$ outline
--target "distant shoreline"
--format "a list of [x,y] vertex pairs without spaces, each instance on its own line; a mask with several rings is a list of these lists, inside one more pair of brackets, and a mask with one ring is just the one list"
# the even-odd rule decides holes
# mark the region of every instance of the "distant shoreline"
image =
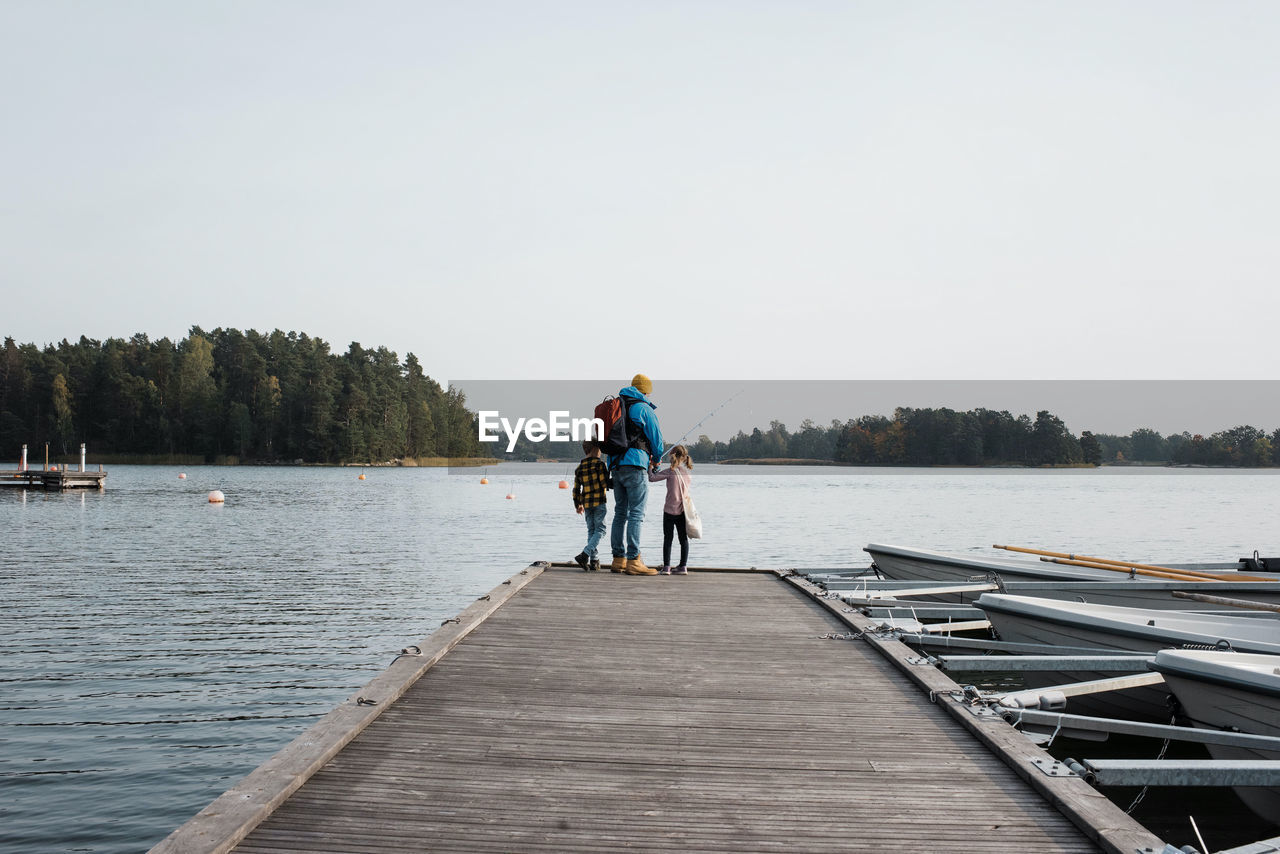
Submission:
[[1255,470],[1270,470],[1277,466],[1234,466],[1176,463],[1170,461],[1106,462],[1097,465],[1086,463],[1034,465],[1015,463],[1003,463],[988,465],[963,465],[855,464],[842,463],[830,460],[790,458],[736,458],[711,463],[717,465],[812,466],[878,468],[988,469],[1071,469],[1114,468],[1167,468],[1190,469]]
[[[106,454],[89,459],[88,464],[91,468],[103,465],[256,467],[399,468],[438,468],[495,466],[513,463],[531,463],[572,465],[572,461],[549,459],[527,460],[503,460],[496,458],[459,458],[437,457],[407,458],[376,462],[343,462],[329,463],[296,461],[243,461],[234,456],[220,456],[211,461],[195,455],[118,455]],[[1105,462],[1099,465],[1085,463],[1034,465],[1007,463],[984,465],[954,465],[845,463],[829,460],[806,458],[734,458],[715,462],[699,461],[698,465],[857,468],[893,469],[899,468],[956,469],[1017,469],[1040,470],[1110,468],[1153,468],[1271,471],[1279,466],[1234,466],[1148,461]],[[63,467],[76,467],[80,461],[78,457],[50,457],[50,463]],[[28,467],[35,469],[44,464],[31,460]]]
[[760,465],[783,466],[813,466],[852,467],[848,464],[841,463],[831,460],[796,458],[737,458],[718,461],[716,465]]
[[[415,467],[435,468],[494,466],[504,462],[495,458],[466,458],[432,457],[407,458],[376,462],[354,462],[348,461],[332,463],[293,461],[243,461],[234,456],[220,456],[211,461],[196,455],[150,455],[106,454],[93,457],[86,462],[89,467],[117,465],[173,466],[280,467],[298,468],[303,467],[411,468]],[[62,467],[74,467],[79,465],[79,457],[50,457],[50,464]],[[28,467],[33,470],[43,466],[43,462],[28,460]]]
[[718,461],[717,465],[731,465],[806,466],[818,466],[852,468],[926,468],[949,469],[980,469],[1033,468],[1058,469],[1063,468],[1095,468],[1098,467],[1087,463],[1068,464],[1052,464],[1037,466],[1015,463],[1003,463],[988,465],[967,465],[955,464],[951,465],[864,463],[846,463],[829,460],[794,458],[738,458]]

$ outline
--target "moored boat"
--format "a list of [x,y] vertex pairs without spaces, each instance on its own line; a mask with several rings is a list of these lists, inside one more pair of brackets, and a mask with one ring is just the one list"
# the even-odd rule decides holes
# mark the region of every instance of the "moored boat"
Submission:
[[[1188,580],[1079,566],[1071,566],[1026,559],[981,555],[966,555],[883,544],[869,544],[863,549],[871,555],[880,574],[891,580],[952,584],[996,578],[1009,592],[1047,598],[1079,601],[1117,606],[1185,610],[1216,610],[1212,605],[1176,599],[1170,593],[1175,590],[1195,590],[1219,596],[1280,604],[1280,575],[1264,572],[1248,576],[1267,580]],[[1248,569],[1244,560],[1231,563],[1188,563],[1168,564],[1170,570],[1228,574]],[[930,597],[938,601],[966,601],[962,594],[953,593]]]
[[1216,614],[1124,607],[992,593],[985,593],[974,604],[986,613],[1003,639],[1031,643],[1053,644],[1154,653],[1162,649],[1187,647],[1234,649],[1238,651],[1280,654],[1280,615],[1269,612],[1243,612],[1239,615]]
[[[983,610],[1003,641],[1154,653],[1163,649],[1191,647],[1231,649],[1248,652],[1280,654],[1280,615],[1267,612],[1242,612],[1241,616],[1123,607],[1001,594],[985,593],[974,604]],[[1073,708],[1084,713],[1162,720],[1170,718],[1167,687],[1151,686],[1072,699]],[[1102,678],[1107,675],[1086,670],[1055,673],[1054,681],[1085,681]]]
[[[1272,654],[1248,654],[1216,651],[1167,650],[1158,652],[1148,667],[1162,674],[1190,722],[1198,728],[1238,731],[1255,735],[1280,737],[1280,656]],[[1260,816],[1273,822],[1280,816],[1280,790],[1240,786],[1235,791],[1248,806]],[[1280,750],[1209,744],[1208,749],[1213,758],[1231,760],[1280,760]]]

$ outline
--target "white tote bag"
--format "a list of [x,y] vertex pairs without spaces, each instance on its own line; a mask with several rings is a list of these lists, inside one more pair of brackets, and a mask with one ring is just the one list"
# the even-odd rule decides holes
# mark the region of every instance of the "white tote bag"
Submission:
[[689,492],[686,490],[683,502],[683,509],[686,525],[686,532],[688,537],[700,539],[702,536],[702,525],[700,517]]

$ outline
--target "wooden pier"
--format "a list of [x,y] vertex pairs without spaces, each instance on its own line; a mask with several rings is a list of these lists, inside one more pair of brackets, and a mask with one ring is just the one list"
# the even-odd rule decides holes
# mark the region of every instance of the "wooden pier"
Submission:
[[18,470],[0,471],[0,486],[15,486],[27,488],[39,487],[48,490],[86,489],[105,489],[106,473],[99,463],[97,472],[88,471],[86,464],[86,445],[81,443],[78,469],[65,464],[60,467],[56,464],[51,465],[49,459],[49,443],[45,443],[45,454],[43,468],[33,470],[28,464],[28,445],[24,444],[21,448],[21,457]]
[[1036,766],[1048,756],[997,716],[977,716],[953,681],[896,641],[856,634],[871,623],[839,602],[819,599],[802,579],[771,571],[694,571],[687,577],[637,577],[539,564],[517,574],[401,656],[382,674],[153,849],[153,854],[204,852],[615,851],[1026,852],[1158,852],[1164,845],[1079,777],[1049,776]]
[[104,489],[107,473],[100,468],[96,471],[80,471],[70,467],[54,470],[44,470],[8,471],[0,472],[0,486],[14,486],[55,490],[78,489]]

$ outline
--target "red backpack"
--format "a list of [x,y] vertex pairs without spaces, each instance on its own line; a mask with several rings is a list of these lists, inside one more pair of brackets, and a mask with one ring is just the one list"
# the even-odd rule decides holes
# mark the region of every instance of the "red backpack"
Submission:
[[603,422],[603,435],[599,443],[602,452],[611,456],[623,454],[630,448],[640,447],[648,451],[647,443],[642,435],[630,436],[631,428],[628,424],[630,408],[639,401],[632,399],[624,400],[611,394],[595,407],[593,416]]

